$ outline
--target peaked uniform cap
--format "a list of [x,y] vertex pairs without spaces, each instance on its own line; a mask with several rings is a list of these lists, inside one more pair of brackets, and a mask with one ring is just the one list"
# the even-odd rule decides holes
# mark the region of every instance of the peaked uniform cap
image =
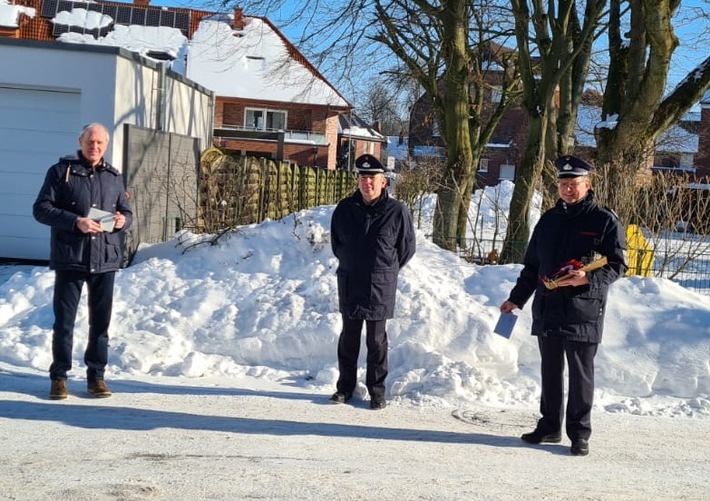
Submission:
[[558,171],[558,179],[578,177],[583,176],[587,176],[595,168],[591,164],[579,158],[570,155],[566,155],[558,158],[555,162],[555,166]]
[[377,158],[369,154],[365,154],[358,157],[355,161],[355,165],[358,171],[358,174],[367,175],[381,173],[385,172],[384,166],[382,164]]

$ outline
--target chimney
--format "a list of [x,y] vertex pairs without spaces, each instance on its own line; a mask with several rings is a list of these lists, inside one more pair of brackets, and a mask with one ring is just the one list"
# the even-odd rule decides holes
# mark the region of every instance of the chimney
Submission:
[[373,127],[376,132],[381,133],[381,122],[380,120],[376,120],[374,123]]
[[136,6],[141,7],[148,7],[150,3],[150,0],[133,0],[133,4]]
[[244,26],[243,11],[241,7],[235,7],[234,11],[234,15],[233,28],[236,30],[243,30]]

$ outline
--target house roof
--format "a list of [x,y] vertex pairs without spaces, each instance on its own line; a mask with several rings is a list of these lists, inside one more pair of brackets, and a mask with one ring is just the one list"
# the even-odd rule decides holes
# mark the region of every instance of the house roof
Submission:
[[34,4],[37,14],[32,20],[20,29],[20,37],[38,40],[56,40],[66,43],[119,46],[157,60],[168,60],[171,69],[214,91],[217,96],[277,102],[288,102],[348,109],[351,105],[286,38],[267,18],[241,16],[240,8],[233,14],[222,14],[194,9],[155,7],[115,2],[86,2],[67,0],[22,0],[26,4]]
[[357,115],[351,112],[351,113],[339,115],[339,126],[338,133],[343,136],[355,139],[362,139],[372,141],[385,143],[388,139],[382,134],[369,125]]
[[387,136],[387,144],[386,148],[387,150],[388,156],[393,156],[396,160],[403,161],[407,160],[409,158],[408,145],[408,137],[404,136]]
[[[596,148],[596,140],[594,134],[595,127],[605,126],[610,128],[615,126],[614,120],[608,119],[605,124],[601,124],[601,108],[596,106],[580,105],[578,111],[577,127],[575,131],[576,137],[576,146],[580,146]],[[691,132],[676,124],[671,127],[659,137],[656,143],[656,150],[660,152],[679,153],[698,153],[699,143],[699,135]]]
[[343,108],[350,108],[349,104],[327,80],[292,55],[284,39],[265,18],[245,17],[243,29],[233,29],[231,15],[217,14],[202,19],[197,30],[193,35],[187,57],[187,76],[215,91],[219,96],[249,99],[313,104]]
[[18,24],[21,13],[22,14],[32,17],[35,15],[35,9],[19,5],[11,5],[8,0],[0,0],[0,27],[18,28],[20,24]]

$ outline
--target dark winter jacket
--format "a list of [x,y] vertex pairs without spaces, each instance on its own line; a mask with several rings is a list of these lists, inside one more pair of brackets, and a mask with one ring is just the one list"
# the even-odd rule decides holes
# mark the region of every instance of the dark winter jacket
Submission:
[[[132,222],[132,214],[127,198],[122,176],[114,167],[103,161],[94,169],[80,157],[64,157],[56,164],[49,168],[43,185],[33,206],[33,213],[36,220],[51,227],[51,237],[50,268],[56,270],[79,271],[91,273],[105,273],[119,269],[123,261],[123,250],[122,233],[130,227]],[[83,234],[76,226],[77,218],[87,216],[91,207],[113,213],[120,212],[126,217],[125,225],[119,230],[94,234]]]
[[[609,286],[626,272],[627,267],[625,261],[625,236],[622,226],[614,213],[597,205],[591,189],[584,200],[569,206],[560,199],[555,207],[544,213],[535,228],[526,252],[523,269],[508,299],[521,308],[534,292],[535,296],[532,305],[532,335],[557,336],[572,340],[597,343],[601,343],[605,309]],[[551,290],[546,289],[542,282],[543,278],[550,277],[571,259],[582,261],[591,259],[594,253],[605,256],[609,262],[604,267],[587,273],[590,284],[576,287],[563,287]]]
[[385,189],[381,196],[373,205],[366,205],[359,191],[339,202],[333,214],[331,224],[331,243],[333,252],[339,261],[337,273],[340,312],[350,318],[369,320],[385,320],[393,317],[394,311],[398,272],[413,256],[416,248],[415,235],[410,214],[404,204],[390,197]]

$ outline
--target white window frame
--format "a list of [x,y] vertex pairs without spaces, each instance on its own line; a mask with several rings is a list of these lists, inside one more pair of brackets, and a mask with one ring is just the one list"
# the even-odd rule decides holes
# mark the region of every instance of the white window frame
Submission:
[[500,103],[502,99],[502,95],[503,91],[501,86],[491,86],[490,95],[490,102],[496,104]]
[[[288,115],[287,110],[279,110],[263,108],[246,107],[244,114],[244,121],[246,129],[255,130],[261,130],[265,131],[270,130],[286,130]],[[282,127],[273,127],[274,123],[274,118],[276,114],[281,114],[283,117]],[[250,113],[254,114],[258,113],[262,116],[256,118],[256,124],[254,119],[250,120]],[[267,127],[267,125],[272,125],[272,127]],[[264,117],[266,117],[266,121],[264,121]]]
[[482,173],[486,173],[488,172],[489,164],[489,159],[485,158],[480,158],[479,163],[478,172]]
[[432,121],[432,137],[441,137],[438,121],[435,117]]

